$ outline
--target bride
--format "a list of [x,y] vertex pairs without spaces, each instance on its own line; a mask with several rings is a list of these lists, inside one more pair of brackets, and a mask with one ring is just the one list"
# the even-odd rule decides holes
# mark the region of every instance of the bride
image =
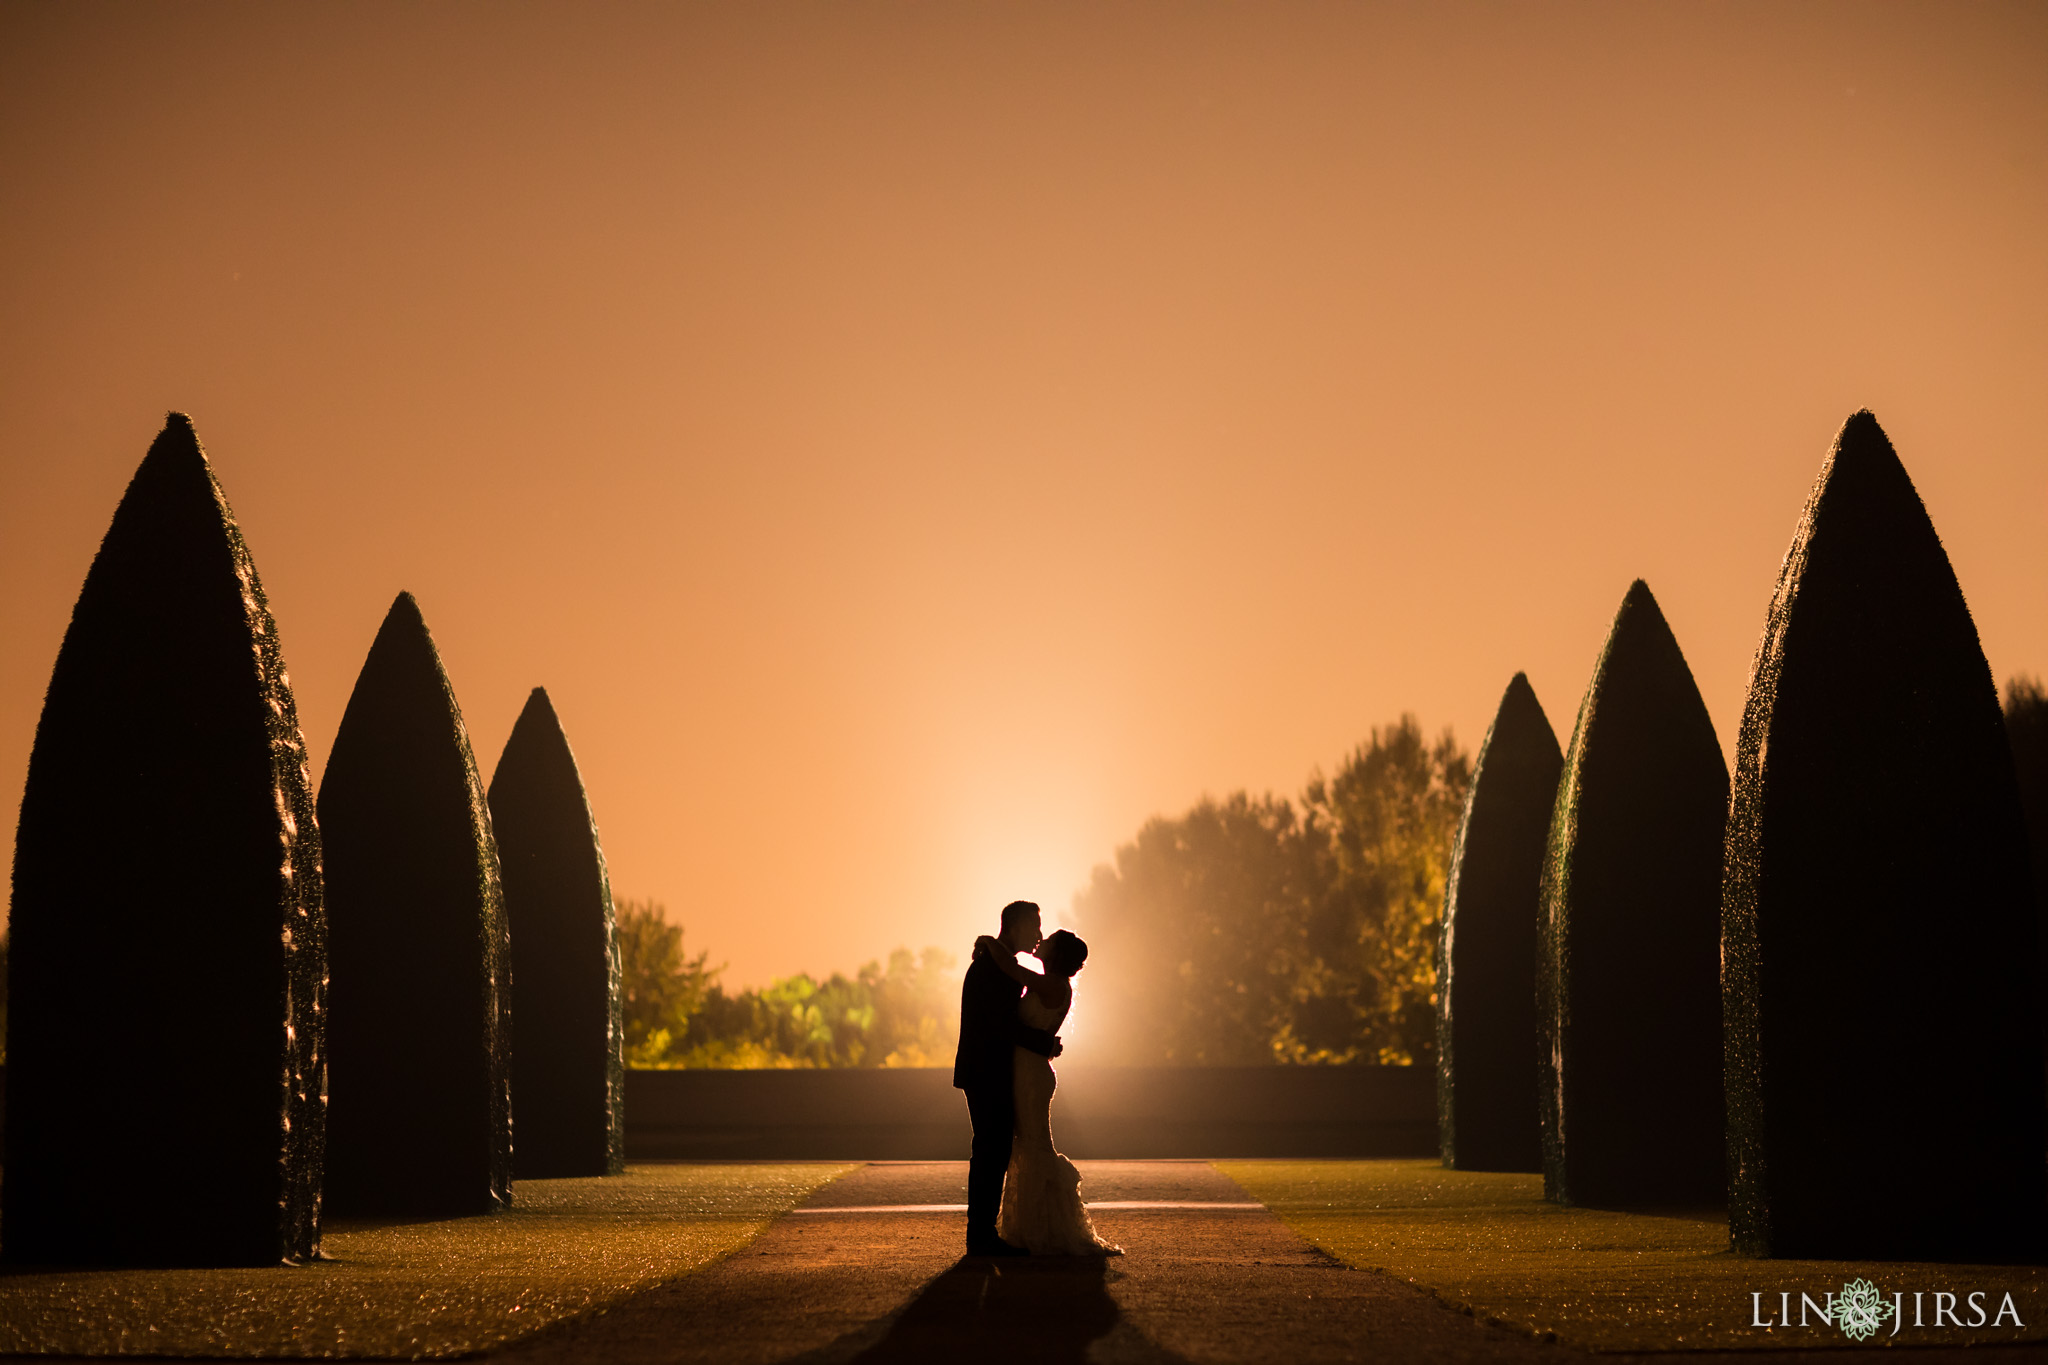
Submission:
[[[1122,1255],[1122,1249],[1096,1236],[1079,1193],[1080,1175],[1073,1163],[1055,1149],[1050,1130],[1049,1111],[1057,1080],[1048,1058],[1018,1046],[1014,1051],[1015,1141],[1001,1201],[998,1230],[1003,1240],[1026,1247],[1033,1255]],[[1042,974],[1028,971],[993,937],[978,938],[975,951],[1026,988],[1018,1007],[1023,1024],[1056,1033],[1072,1006],[1072,979],[1087,960],[1086,942],[1064,929],[1043,939],[1033,953],[1045,968]]]

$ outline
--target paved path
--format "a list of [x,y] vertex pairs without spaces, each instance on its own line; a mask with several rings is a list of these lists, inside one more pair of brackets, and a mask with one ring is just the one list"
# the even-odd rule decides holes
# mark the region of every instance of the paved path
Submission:
[[[836,1365],[841,1362],[1018,1362],[1022,1365],[1121,1365],[1125,1362],[1562,1361],[1582,1358],[1482,1324],[1389,1277],[1351,1270],[1314,1251],[1208,1164],[1196,1162],[1082,1162],[1085,1198],[1114,1205],[1093,1211],[1098,1231],[1128,1249],[1124,1258],[961,1261],[964,1215],[915,1207],[965,1204],[965,1163],[872,1164],[824,1188],[740,1253],[713,1268],[636,1297],[600,1316],[515,1345],[492,1357],[508,1364],[743,1362]],[[805,1213],[805,1208],[876,1210]]]

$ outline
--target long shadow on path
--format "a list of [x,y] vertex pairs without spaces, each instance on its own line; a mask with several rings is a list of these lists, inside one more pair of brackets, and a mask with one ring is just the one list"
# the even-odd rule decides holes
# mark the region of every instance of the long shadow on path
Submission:
[[[1080,1365],[1088,1360],[1091,1345],[1112,1334],[1120,1313],[1108,1290],[1110,1270],[1101,1256],[1002,1260],[965,1258],[930,1283],[894,1320],[883,1339],[854,1358],[863,1365],[959,1360],[983,1362],[1029,1362],[1033,1365]],[[1154,1359],[1172,1359],[1155,1348]]]
[[1487,1326],[1386,1275],[1352,1270],[1313,1249],[1212,1166],[1197,1162],[1083,1162],[1084,1192],[1110,1206],[1096,1210],[1097,1229],[1129,1254],[1113,1258],[959,1259],[964,1217],[955,1210],[965,1198],[965,1162],[869,1165],[827,1186],[725,1261],[632,1297],[603,1314],[564,1324],[493,1357],[493,1365],[849,1365],[849,1361],[1045,1365],[1329,1365],[1366,1360],[1514,1365],[1561,1365],[1571,1354]]

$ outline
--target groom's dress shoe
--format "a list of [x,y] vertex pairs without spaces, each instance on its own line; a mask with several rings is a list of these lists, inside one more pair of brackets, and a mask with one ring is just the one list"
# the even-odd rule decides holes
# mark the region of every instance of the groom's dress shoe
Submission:
[[1031,1254],[1027,1248],[1009,1243],[999,1238],[973,1239],[968,1243],[967,1252],[968,1256],[985,1257],[1012,1257],[1027,1256]]

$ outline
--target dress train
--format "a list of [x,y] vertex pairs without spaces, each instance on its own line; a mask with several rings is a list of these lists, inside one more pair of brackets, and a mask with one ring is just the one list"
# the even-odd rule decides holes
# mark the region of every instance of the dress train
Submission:
[[[1026,1247],[1035,1255],[1121,1255],[1122,1249],[1097,1236],[1079,1192],[1080,1174],[1072,1162],[1056,1150],[1050,1131],[1049,1112],[1057,1080],[1049,1059],[1022,1048],[1015,1049],[1016,1133],[999,1214],[999,1235],[1008,1242]],[[1033,1020],[1035,1002],[1027,997],[1022,1012],[1026,1022],[1043,1028]]]

